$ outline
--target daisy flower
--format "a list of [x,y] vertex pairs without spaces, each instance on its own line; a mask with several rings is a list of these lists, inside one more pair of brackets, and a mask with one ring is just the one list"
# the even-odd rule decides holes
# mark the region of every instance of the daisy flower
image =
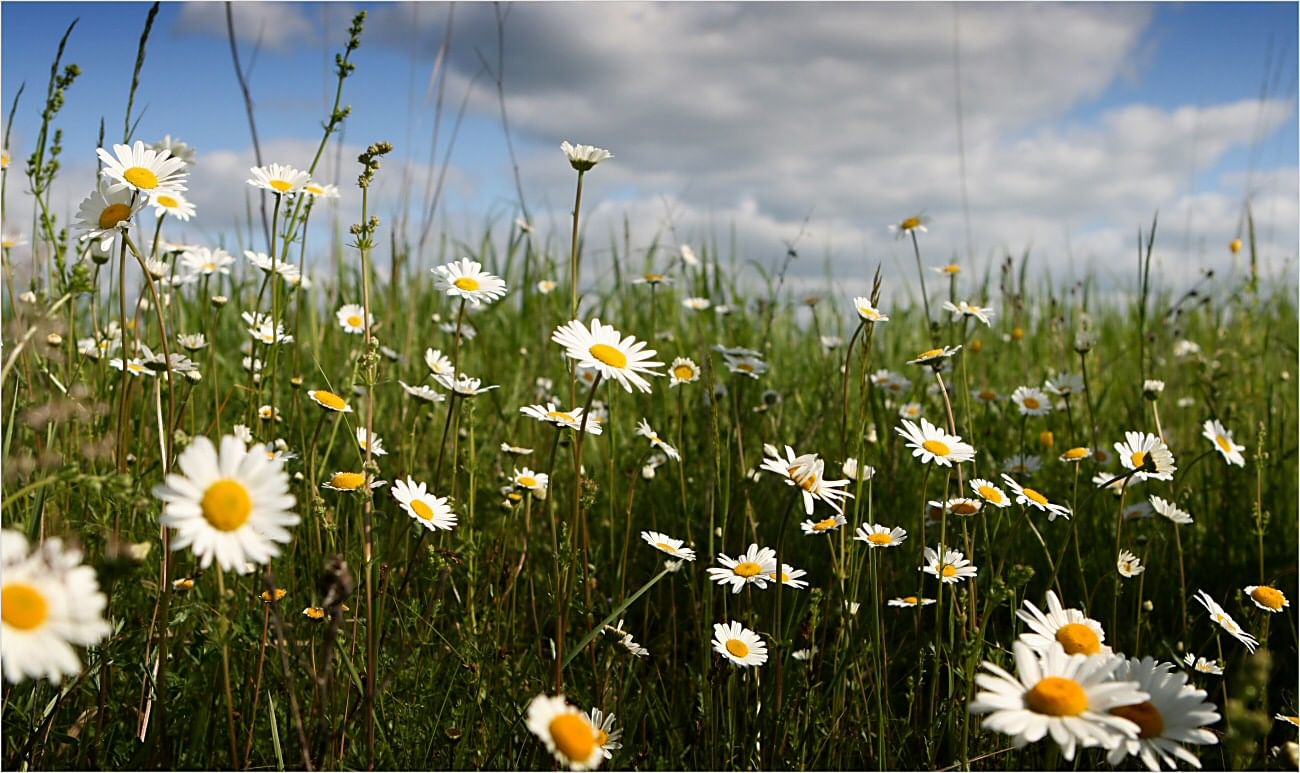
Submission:
[[363,452],[367,451],[376,456],[380,456],[387,455],[387,451],[384,449],[382,439],[376,434],[372,436],[364,427],[357,427],[355,434],[358,445]]
[[166,214],[183,221],[188,221],[196,212],[194,204],[186,199],[180,193],[168,192],[160,192],[151,197],[150,202],[154,208],[154,217],[161,217]]
[[581,173],[588,171],[601,162],[613,157],[609,151],[595,146],[581,144],[573,145],[566,140],[560,146],[573,169]]
[[249,185],[270,191],[277,195],[291,195],[297,193],[309,182],[310,178],[308,173],[287,165],[274,163],[264,166],[250,167],[251,178],[246,181]]
[[954,304],[950,301],[943,302],[943,308],[953,314],[955,319],[969,317],[973,317],[990,327],[991,323],[989,318],[994,312],[993,307],[983,307],[963,301]]
[[140,199],[129,189],[114,189],[105,181],[101,180],[95,190],[80,203],[76,220],[72,223],[75,230],[84,231],[81,240],[90,242],[102,252],[111,251],[120,229],[130,225],[131,219],[144,205],[144,201]]
[[892,599],[887,602],[888,606],[903,608],[910,607],[914,607],[930,605],[936,603],[936,600],[912,595],[911,596],[897,597]]
[[1026,598],[1023,603],[1025,608],[1017,611],[1017,616],[1031,629],[1020,635],[1019,640],[1039,654],[1046,654],[1055,643],[1062,646],[1067,654],[1080,654],[1085,655],[1110,654],[1110,648],[1104,645],[1105,633],[1100,623],[1088,617],[1081,610],[1064,608],[1054,591],[1048,590],[1046,596],[1048,610],[1046,614]]
[[672,538],[665,534],[654,531],[643,531],[639,534],[643,540],[650,545],[674,558],[690,561],[694,561],[696,557],[695,551],[690,548],[683,548],[684,541]]
[[977,568],[959,551],[952,550],[940,545],[935,549],[926,547],[924,551],[925,564],[921,570],[934,576],[947,584],[954,584],[973,577],[977,575]]
[[951,498],[945,502],[934,501],[930,501],[929,505],[937,509],[944,509],[948,512],[961,517],[969,517],[977,514],[982,507],[982,501],[975,499],[963,497]]
[[1130,658],[1116,669],[1113,678],[1121,682],[1136,682],[1137,688],[1150,696],[1143,702],[1110,708],[1110,714],[1132,721],[1139,729],[1137,737],[1126,737],[1107,754],[1107,763],[1116,767],[1128,756],[1139,757],[1149,771],[1159,771],[1163,765],[1175,770],[1180,760],[1194,767],[1200,768],[1200,761],[1181,744],[1201,745],[1218,744],[1218,737],[1204,726],[1218,722],[1220,718],[1213,704],[1205,701],[1206,692],[1186,683],[1188,674],[1174,670],[1173,664],[1157,662],[1149,656],[1141,659]]
[[110,191],[138,191],[152,197],[162,193],[174,194],[185,189],[185,163],[182,159],[173,157],[169,152],[150,149],[141,141],[137,141],[132,145],[114,144],[112,154],[102,148],[97,148],[97,154],[104,165],[100,174],[110,182]]
[[883,323],[889,321],[889,317],[872,305],[869,298],[863,297],[853,297],[853,304],[856,312],[863,321],[873,323]]
[[922,352],[913,359],[908,361],[909,364],[924,365],[929,365],[934,366],[951,357],[962,349],[960,344],[953,347],[944,346],[944,347],[932,349]]
[[1157,496],[1150,497],[1150,503],[1153,509],[1158,513],[1178,525],[1185,525],[1193,523],[1193,519],[1191,515],[1177,507],[1174,503],[1165,500]]
[[1273,716],[1275,720],[1284,722],[1300,729],[1300,716],[1292,715],[1286,715],[1278,713]]
[[522,470],[514,469],[512,475],[512,483],[515,487],[529,491],[536,495],[545,495],[549,484],[549,476],[544,473],[538,473],[526,467]]
[[951,263],[940,266],[935,266],[930,269],[936,273],[952,276],[960,273],[961,269],[959,265],[954,263]]
[[806,520],[801,523],[801,528],[804,534],[809,535],[816,535],[828,533],[847,523],[846,519],[843,515],[837,514],[818,521],[810,520]]
[[112,633],[112,626],[103,618],[108,599],[100,590],[95,569],[83,564],[81,551],[66,547],[59,538],[50,538],[31,549],[22,533],[6,529],[0,535],[0,660],[7,683],[16,684],[27,678],[45,678],[55,683],[81,672],[81,663],[73,645],[93,646]]
[[1165,384],[1163,380],[1148,379],[1143,382],[1143,395],[1146,400],[1152,401],[1156,401],[1163,392],[1165,388]]
[[492,302],[504,296],[507,290],[503,279],[482,270],[481,264],[468,258],[461,259],[432,269],[436,277],[435,288],[454,298],[458,297],[476,307],[484,302]]
[[688,309],[698,311],[707,310],[711,305],[709,298],[699,297],[689,297],[682,300],[682,306]]
[[1270,586],[1246,586],[1243,590],[1251,599],[1258,608],[1270,613],[1278,613],[1290,605],[1289,601],[1282,592]]
[[543,742],[556,761],[574,771],[592,770],[604,759],[604,753],[598,741],[600,733],[585,713],[567,703],[563,696],[550,697],[541,693],[530,702],[527,712],[526,727]]
[[1064,397],[1069,397],[1074,394],[1082,392],[1085,384],[1080,376],[1069,373],[1059,373],[1055,378],[1047,380],[1044,384],[1043,390],[1049,394]]
[[640,421],[636,430],[636,434],[647,438],[652,447],[660,450],[670,458],[676,461],[680,461],[681,457],[678,451],[670,445],[663,441],[649,425],[643,417]]
[[1018,407],[1021,415],[1030,416],[1042,416],[1051,412],[1052,408],[1050,400],[1042,391],[1034,387],[1020,386],[1013,392],[1011,399]]
[[1126,441],[1113,444],[1121,463],[1127,470],[1139,470],[1132,477],[1136,480],[1154,479],[1159,480],[1172,480],[1173,474],[1177,469],[1174,457],[1164,442],[1154,435],[1140,432],[1125,432]]
[[1130,551],[1126,550],[1121,550],[1117,560],[1117,569],[1120,575],[1125,578],[1132,578],[1144,572],[1146,568],[1138,557]]
[[1060,462],[1077,464],[1091,457],[1092,453],[1091,449],[1084,447],[1073,447],[1062,453],[1058,458]]
[[497,385],[490,385],[483,388],[481,379],[472,377],[463,373],[455,375],[447,374],[441,374],[433,377],[436,382],[453,393],[463,398],[471,398],[501,387]]
[[773,549],[765,547],[760,549],[757,544],[751,544],[746,552],[733,559],[725,554],[719,554],[717,558],[722,567],[712,567],[707,570],[710,579],[721,585],[732,584],[732,593],[738,593],[745,584],[752,583],[765,590],[767,582],[776,569],[776,555]]
[[593,368],[604,378],[617,380],[628,393],[632,392],[633,385],[642,392],[647,393],[651,391],[650,383],[640,374],[663,375],[653,370],[664,363],[650,360],[657,351],[645,349],[646,343],[637,341],[632,335],[620,339],[621,334],[612,326],[604,325],[598,319],[593,319],[589,329],[581,320],[573,320],[553,331],[552,341],[566,348],[566,355],[577,362],[578,367]]
[[449,374],[453,372],[452,361],[439,350],[428,348],[424,355],[425,364],[434,376]]
[[196,333],[194,334],[177,334],[176,338],[179,345],[191,352],[199,351],[207,347],[207,341],[204,333]]
[[987,503],[999,508],[1005,508],[1010,506],[1011,500],[997,485],[990,481],[979,478],[970,480],[969,485],[973,492]]
[[230,266],[235,262],[235,258],[221,248],[211,249],[204,247],[197,247],[185,251],[181,254],[180,261],[181,268],[190,276],[210,276],[214,274],[230,274]]
[[1034,508],[1048,513],[1050,523],[1059,515],[1068,519],[1072,516],[1070,509],[1065,506],[1051,503],[1046,496],[1034,489],[1023,486],[1004,473],[1001,480],[1012,490],[1016,503]]
[[153,371],[145,365],[144,361],[140,358],[135,358],[125,361],[121,358],[113,358],[110,362],[110,366],[115,369],[120,371],[124,369],[130,374],[134,376],[147,376],[152,377],[155,375]]
[[785,446],[786,457],[782,457],[779,451],[769,443],[764,445],[766,455],[760,468],[780,474],[787,484],[802,489],[806,515],[813,515],[815,500],[822,500],[838,513],[842,512],[843,500],[854,496],[847,492],[848,479],[828,481],[823,478],[824,462],[814,454],[796,455],[791,447]]
[[[521,407],[520,412],[537,420],[550,423],[560,428],[568,428],[579,431],[583,425],[583,409],[579,408],[567,412],[558,407],[553,403],[549,402],[544,405],[534,405]],[[601,425],[594,416],[586,422],[585,430],[588,434],[599,435],[603,432]]]
[[343,331],[350,334],[363,334],[368,320],[370,326],[374,326],[374,319],[373,314],[367,316],[363,307],[357,304],[345,304],[336,311],[336,318]]
[[713,642],[714,650],[736,665],[742,667],[761,666],[768,658],[766,645],[756,633],[737,622],[733,621],[726,624],[714,623],[714,635]]
[[895,233],[897,238],[902,238],[917,231],[923,232],[927,232],[926,225],[929,221],[929,218],[919,214],[908,217],[896,224],[889,224],[889,230]]
[[747,376],[756,380],[769,369],[768,364],[760,358],[746,355],[740,356],[724,355],[724,363],[731,373]]
[[265,404],[259,407],[258,412],[259,418],[263,421],[268,421],[283,422],[282,414],[277,407]]
[[335,471],[328,480],[321,484],[323,488],[346,493],[355,493],[360,492],[364,489],[372,490],[381,487],[388,482],[384,480],[375,480],[368,475],[363,473],[346,471]]
[[1202,436],[1214,443],[1215,448],[1223,457],[1226,463],[1244,467],[1245,463],[1243,452],[1247,447],[1235,443],[1230,432],[1216,419],[1206,421],[1203,425]]
[[[808,587],[808,582],[804,580],[799,579],[807,574],[806,571],[793,568],[792,566],[783,563],[780,578],[780,582],[786,586],[798,589],[802,589]],[[778,581],[777,573],[774,571],[767,576],[774,583]]]
[[982,663],[986,672],[975,677],[981,689],[968,709],[974,714],[990,714],[981,727],[1012,736],[1016,749],[1050,736],[1061,747],[1065,760],[1073,761],[1077,747],[1101,747],[1110,749],[1124,740],[1137,737],[1140,728],[1128,719],[1109,713],[1113,708],[1143,702],[1150,696],[1139,689],[1136,682],[1115,681],[1112,677],[1123,661],[1117,656],[1068,655],[1057,645],[1041,655],[1022,642],[1014,642],[1013,653],[1018,675],[1014,675],[989,661]]
[[314,198],[318,198],[335,199],[340,198],[340,191],[336,184],[325,184],[309,181],[302,186],[302,190]]
[[916,419],[921,418],[923,410],[921,404],[916,402],[910,402],[901,406],[898,413],[901,419]]
[[615,718],[614,713],[604,713],[598,708],[593,707],[588,713],[588,720],[597,731],[596,743],[605,759],[611,759],[613,750],[623,748],[620,740],[623,730],[614,728]]
[[859,527],[855,532],[854,539],[866,543],[872,548],[881,548],[896,547],[906,540],[908,534],[904,529],[897,527],[892,528],[876,524],[866,524]]
[[669,367],[670,387],[680,384],[693,383],[699,380],[700,374],[698,365],[690,358],[676,357]]
[[173,529],[172,550],[192,548],[203,568],[209,567],[215,558],[221,568],[243,574],[248,572],[251,564],[265,564],[280,552],[276,543],[288,543],[292,537],[287,527],[297,525],[300,519],[293,511],[296,499],[289,491],[289,479],[281,464],[267,459],[265,446],[259,444],[248,448],[243,440],[232,435],[221,438],[219,449],[208,437],[198,436],[176,460],[180,471],[168,474],[163,484],[153,487],[152,494],[164,502],[160,523]]
[[872,479],[876,472],[875,468],[869,465],[860,465],[858,460],[853,457],[846,458],[841,466],[842,472],[848,479],[855,481],[867,481]]
[[430,387],[426,385],[418,385],[414,386],[406,384],[403,380],[398,382],[407,394],[421,401],[432,403],[445,402],[445,396]]
[[632,280],[632,284],[649,284],[653,286],[666,283],[671,283],[671,278],[664,274],[651,272]]
[[1194,597],[1205,607],[1210,614],[1211,619],[1235,638],[1245,645],[1249,652],[1253,653],[1259,642],[1251,635],[1243,630],[1229,614],[1203,590],[1198,590]]
[[1183,663],[1190,669],[1194,670],[1199,673],[1210,675],[1219,676],[1223,676],[1223,668],[1215,661],[1207,659],[1203,657],[1199,657],[1193,653],[1187,653],[1184,657]]
[[979,401],[986,404],[991,404],[997,402],[1001,397],[997,391],[988,387],[984,387],[979,389],[971,391],[972,396]]
[[315,402],[323,408],[331,412],[348,413],[352,413],[352,408],[344,398],[332,392],[325,390],[308,390],[307,394],[308,398]]
[[515,456],[525,456],[533,454],[533,449],[515,446],[502,442],[499,449],[504,453]]
[[895,431],[906,439],[908,447],[914,449],[912,455],[919,458],[922,463],[934,463],[944,467],[973,460],[976,452],[972,446],[962,441],[960,436],[950,434],[922,417],[919,427],[911,420],[903,420],[901,427],[896,427]]
[[552,292],[558,287],[558,283],[553,280],[540,280],[536,283],[535,287],[538,292],[544,295],[550,294]]
[[457,517],[449,506],[447,497],[436,497],[429,492],[426,484],[416,481],[408,476],[405,481],[395,480],[390,490],[391,495],[416,522],[430,531],[443,530],[450,530],[457,525]]

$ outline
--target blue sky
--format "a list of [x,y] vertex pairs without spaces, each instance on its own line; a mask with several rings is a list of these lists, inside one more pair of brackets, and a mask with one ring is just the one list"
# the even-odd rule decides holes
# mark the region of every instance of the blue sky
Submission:
[[[1070,5],[963,6],[960,10],[969,195],[975,244],[966,246],[956,183],[951,8],[944,4],[863,6],[542,3],[514,7],[507,28],[506,92],[525,188],[538,220],[562,221],[572,180],[555,147],[563,138],[610,147],[616,159],[595,178],[593,229],[630,215],[648,240],[668,227],[680,241],[702,240],[721,223],[736,223],[755,251],[778,247],[812,210],[811,240],[849,261],[864,251],[896,253],[883,224],[922,209],[935,219],[935,252],[982,254],[1031,242],[1059,257],[1066,243],[1102,266],[1156,208],[1184,226],[1202,264],[1213,268],[1238,216],[1248,173],[1258,190],[1256,220],[1271,218],[1279,260],[1294,267],[1298,145],[1295,107],[1297,6],[1292,3],[1203,3],[1113,7]],[[64,59],[84,68],[60,116],[68,173],[90,168],[101,115],[111,141],[119,141],[131,67],[147,3],[8,3],[3,6],[3,94],[6,113],[19,83],[27,83],[14,125],[16,167],[31,149],[52,54],[66,25],[79,16]],[[136,105],[146,110],[137,137],[151,142],[167,132],[196,146],[213,164],[205,191],[191,187],[210,236],[234,216],[220,202],[241,202],[245,191],[214,190],[241,183],[251,142],[225,35],[224,12],[219,4],[165,4],[155,25]],[[242,57],[254,61],[251,79],[262,143],[290,163],[307,164],[332,87],[332,59],[355,4],[235,4]],[[344,133],[349,147],[389,138],[423,180],[432,123],[428,84],[447,6],[360,5],[373,14],[344,97],[354,110]],[[492,88],[478,80],[452,156],[444,215],[468,218],[488,210],[514,215],[514,190]],[[452,114],[478,67],[474,49],[496,56],[490,5],[457,5],[446,99]],[[1273,56],[1265,107],[1257,104],[1269,45]],[[350,158],[341,183],[354,174]]]

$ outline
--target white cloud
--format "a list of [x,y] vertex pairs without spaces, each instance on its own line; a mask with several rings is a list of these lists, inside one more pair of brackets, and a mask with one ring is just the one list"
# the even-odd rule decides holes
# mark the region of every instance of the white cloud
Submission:
[[[268,49],[283,50],[319,34],[318,26],[308,18],[305,11],[310,5],[285,2],[237,2],[231,4],[233,22],[237,38],[244,45],[259,45]],[[182,2],[176,21],[176,30],[182,33],[212,35],[223,39],[227,37],[226,3],[222,2]],[[245,64],[250,52],[244,52]]]

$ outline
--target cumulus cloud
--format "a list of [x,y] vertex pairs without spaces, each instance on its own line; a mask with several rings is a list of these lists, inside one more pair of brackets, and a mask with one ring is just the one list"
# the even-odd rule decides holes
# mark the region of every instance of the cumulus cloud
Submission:
[[[308,40],[319,34],[318,26],[310,20],[305,12],[308,6],[300,3],[276,2],[239,2],[231,4],[233,25],[238,39],[243,43],[279,50],[287,49],[300,42]],[[176,32],[188,34],[206,34],[223,38],[227,37],[226,2],[186,2],[181,5],[176,21]]]

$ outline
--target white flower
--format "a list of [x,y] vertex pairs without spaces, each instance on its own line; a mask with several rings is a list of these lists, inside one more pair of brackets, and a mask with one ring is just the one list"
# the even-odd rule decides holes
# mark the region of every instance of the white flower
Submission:
[[1136,480],[1154,479],[1170,481],[1177,469],[1172,453],[1161,439],[1152,434],[1139,432],[1125,432],[1126,442],[1116,442],[1114,446],[1122,465],[1129,470],[1139,470],[1132,476]]
[[642,392],[647,393],[651,391],[650,383],[640,374],[663,375],[652,369],[664,363],[651,360],[657,351],[645,349],[646,344],[630,336],[621,338],[621,334],[611,326],[602,324],[598,318],[592,320],[590,330],[581,320],[573,320],[557,328],[552,336],[552,341],[566,348],[566,355],[577,362],[577,367],[595,369],[602,377],[616,379],[629,394],[634,386]]
[[373,315],[366,315],[364,308],[357,304],[345,304],[336,311],[336,318],[340,327],[345,333],[354,334],[364,334],[367,323],[371,326],[375,325]]
[[1188,668],[1195,670],[1199,673],[1218,676],[1223,676],[1223,668],[1215,661],[1209,660],[1203,657],[1199,657],[1193,653],[1187,653],[1184,658],[1184,662]]
[[1139,757],[1149,771],[1158,771],[1164,765],[1176,770],[1178,761],[1182,761],[1194,767],[1202,767],[1197,757],[1180,744],[1206,745],[1218,743],[1218,737],[1204,726],[1216,723],[1221,719],[1213,704],[1205,701],[1206,692],[1187,684],[1187,674],[1174,669],[1171,663],[1158,663],[1149,656],[1141,659],[1131,658],[1120,665],[1113,677],[1117,681],[1136,682],[1138,689],[1148,694],[1148,699],[1139,703],[1111,708],[1110,713],[1129,720],[1139,727],[1138,737],[1126,737],[1107,754],[1107,764],[1117,766],[1129,755]]
[[670,458],[676,461],[680,461],[681,457],[678,451],[670,445],[663,441],[649,425],[643,417],[640,421],[636,430],[636,434],[647,438],[653,448],[660,450]]
[[694,562],[696,555],[692,548],[684,548],[682,540],[672,538],[665,534],[654,531],[641,531],[640,536],[646,543],[675,558]]
[[542,694],[535,697],[528,706],[526,725],[531,732],[544,742],[548,750],[558,762],[575,771],[591,770],[597,767],[604,758],[603,750],[598,741],[600,731],[596,728],[585,713],[567,703],[563,696],[550,697]]
[[1072,513],[1068,507],[1050,502],[1046,496],[1034,489],[1022,485],[1004,473],[1001,480],[1013,491],[1016,503],[1031,507],[1048,513],[1050,523],[1059,515],[1069,519]]
[[681,302],[683,307],[691,310],[700,311],[710,309],[711,303],[708,298],[700,297],[687,297]]
[[1130,551],[1126,550],[1121,550],[1117,560],[1117,569],[1120,575],[1125,578],[1132,578],[1144,572],[1146,568],[1138,557]]
[[310,180],[308,173],[287,165],[273,163],[268,165],[249,168],[253,176],[245,182],[249,185],[267,190],[278,195],[291,195],[300,191]]
[[669,367],[670,387],[686,383],[693,383],[699,380],[700,376],[699,367],[691,358],[676,357]]
[[968,317],[974,317],[987,326],[991,326],[990,316],[995,313],[991,307],[983,307],[962,301],[955,305],[949,301],[943,302],[943,308],[954,315],[954,319]]
[[889,317],[872,305],[869,298],[863,297],[854,297],[853,302],[856,312],[863,321],[873,323],[884,323],[889,321]]
[[896,432],[907,440],[907,446],[914,449],[912,455],[919,458],[923,464],[931,462],[941,466],[950,466],[955,463],[969,462],[975,458],[975,449],[956,435],[951,435],[922,417],[919,427],[911,420],[902,420],[903,427],[896,427]]
[[204,247],[196,247],[182,252],[180,259],[181,266],[191,277],[208,276],[219,273],[230,275],[230,266],[235,262],[235,258],[221,248],[211,249]]
[[504,296],[506,292],[506,285],[502,279],[482,270],[482,264],[467,258],[436,267],[431,271],[436,275],[435,288],[454,298],[460,298],[474,307],[486,302],[492,302]]
[[102,176],[111,181],[109,190],[116,191],[126,190],[137,191],[152,196],[162,193],[174,194],[185,189],[185,161],[174,157],[166,150],[160,151],[147,148],[142,141],[137,141],[131,145],[117,144],[113,146],[113,155],[102,148],[97,149],[97,154],[103,163]]
[[587,172],[599,163],[612,157],[611,153],[607,150],[589,145],[572,145],[566,140],[561,144],[561,148],[572,166],[577,172]]
[[1216,449],[1228,464],[1244,467],[1245,459],[1242,453],[1247,447],[1235,443],[1230,432],[1216,419],[1204,421],[1202,436],[1211,441]]
[[742,667],[760,666],[768,660],[766,644],[756,633],[737,622],[733,621],[726,624],[714,624],[714,635],[713,642],[714,650],[736,665]]
[[387,453],[383,446],[382,439],[376,434],[372,436],[367,431],[365,427],[357,427],[355,432],[358,445],[363,452],[369,450],[373,455],[378,456],[386,455]]
[[121,228],[129,226],[132,218],[144,205],[145,201],[128,188],[113,189],[106,180],[101,180],[94,191],[80,203],[76,220],[73,225],[74,230],[85,231],[80,238],[84,241],[92,242],[95,247],[104,252],[111,250]]
[[426,484],[418,482],[408,476],[405,480],[394,480],[390,492],[393,497],[416,522],[430,531],[443,530],[450,530],[456,526],[457,518],[449,505],[446,497],[439,498],[429,493]]
[[441,351],[428,348],[425,353],[424,358],[426,364],[431,373],[435,376],[453,373],[452,364],[450,359],[441,353]]
[[1042,416],[1051,412],[1052,408],[1051,402],[1043,392],[1033,387],[1020,386],[1013,393],[1011,399],[1017,406],[1022,415],[1031,416]]
[[1193,523],[1193,519],[1191,515],[1177,507],[1174,503],[1165,500],[1157,496],[1150,497],[1150,503],[1156,512],[1178,525],[1185,525]]
[[445,388],[462,397],[474,397],[494,389],[500,388],[498,384],[481,387],[481,379],[472,377],[462,374],[441,374],[434,377],[435,381]]
[[1245,646],[1252,655],[1259,643],[1253,636],[1243,630],[1229,614],[1203,590],[1198,590],[1194,598],[1204,606],[1210,614],[1211,619]]
[[768,581],[776,570],[776,552],[770,548],[759,548],[757,544],[751,544],[746,552],[733,559],[725,554],[719,554],[717,558],[724,568],[711,567],[707,571],[710,579],[722,585],[731,584],[733,593],[738,593],[747,583],[752,583],[761,589],[765,589]]
[[926,547],[924,551],[925,564],[921,568],[921,570],[936,577],[946,584],[954,584],[976,576],[978,570],[960,551],[950,550],[939,544],[937,549]]

